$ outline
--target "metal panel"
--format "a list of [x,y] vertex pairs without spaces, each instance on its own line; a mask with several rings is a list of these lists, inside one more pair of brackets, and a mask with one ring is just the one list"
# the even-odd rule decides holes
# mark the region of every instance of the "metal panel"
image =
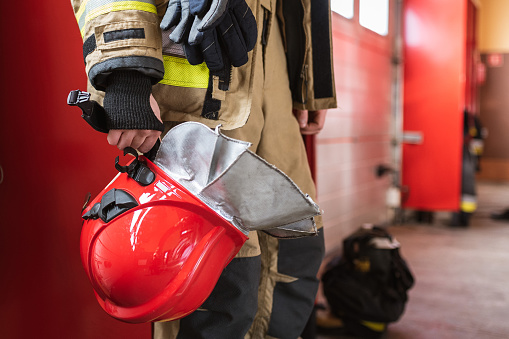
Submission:
[[455,210],[459,209],[460,193],[460,175],[462,140],[462,115],[464,104],[465,77],[466,19],[466,0],[406,0],[404,10],[404,118],[403,127],[404,131],[421,132],[423,137],[422,144],[403,144],[402,184],[408,187],[409,193],[407,199],[403,202],[405,207],[427,210]]

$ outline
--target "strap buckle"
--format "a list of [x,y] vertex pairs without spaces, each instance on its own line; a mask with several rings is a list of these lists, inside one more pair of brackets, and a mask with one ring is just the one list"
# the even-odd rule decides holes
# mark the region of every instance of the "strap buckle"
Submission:
[[83,91],[79,90],[74,90],[69,93],[67,100],[67,104],[73,106],[86,102],[90,100],[91,94],[88,92]]

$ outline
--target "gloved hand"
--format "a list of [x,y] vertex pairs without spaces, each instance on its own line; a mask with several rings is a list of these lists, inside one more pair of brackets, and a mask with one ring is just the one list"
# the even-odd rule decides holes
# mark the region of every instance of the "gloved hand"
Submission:
[[167,9],[160,24],[160,28],[163,30],[168,30],[173,27],[174,27],[173,31],[169,35],[170,40],[176,43],[182,43],[186,44],[190,29],[193,22],[193,18],[190,13],[189,8],[189,0],[170,0],[167,5]]
[[244,0],[170,0],[165,14],[161,23],[161,29],[166,30],[175,27],[169,38],[176,43],[182,43],[186,57],[191,64],[195,65],[205,61],[209,69],[218,70],[224,68],[223,54],[227,56],[233,66],[238,67],[244,65],[248,60],[247,53],[254,48],[257,36],[256,21],[249,7]]

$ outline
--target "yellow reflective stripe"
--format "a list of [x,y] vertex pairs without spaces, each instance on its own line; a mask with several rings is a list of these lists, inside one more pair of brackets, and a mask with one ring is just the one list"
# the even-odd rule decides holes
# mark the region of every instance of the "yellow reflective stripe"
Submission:
[[85,22],[89,21],[98,16],[110,12],[126,10],[136,10],[148,12],[152,13],[157,14],[157,11],[155,5],[142,2],[134,1],[122,1],[108,4],[97,8],[87,13],[86,17]]
[[89,0],[85,0],[81,5],[78,11],[75,16],[78,23],[79,23],[80,19],[84,12],[85,12],[88,1]]
[[472,213],[475,211],[476,211],[477,206],[476,202],[464,201],[462,201],[460,205],[460,210],[467,213]]
[[83,15],[86,10],[87,5],[89,0],[85,0],[81,5],[78,11],[75,16],[79,27],[82,38],[83,38],[84,34],[85,26],[85,20],[83,17]]
[[475,195],[469,194],[462,194],[461,198],[460,209],[462,211],[467,213],[471,213],[475,211],[477,208],[477,199]]
[[383,332],[386,328],[386,324],[384,323],[373,322],[367,321],[361,321],[361,324],[369,328],[374,331],[379,332]]
[[206,89],[208,87],[209,71],[205,63],[193,66],[185,58],[163,55],[163,59],[165,72],[164,77],[159,83],[180,87],[197,88],[202,88]]
[[88,12],[85,8],[87,3],[82,4],[76,16],[79,25],[81,22],[81,17],[85,11],[86,12],[85,19],[82,24],[82,27],[80,27],[80,31],[83,38],[85,28],[87,22],[101,15],[111,12],[127,10],[137,10],[157,14],[157,10],[155,4],[139,1],[116,1],[93,9]]

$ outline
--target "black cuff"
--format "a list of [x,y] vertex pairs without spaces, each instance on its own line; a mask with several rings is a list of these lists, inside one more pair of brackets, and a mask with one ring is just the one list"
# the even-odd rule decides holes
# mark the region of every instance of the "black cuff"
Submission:
[[119,70],[113,72],[108,78],[108,83],[105,91],[105,95],[103,105],[107,115],[107,125],[108,129],[124,129],[153,130],[164,131],[164,125],[156,117],[150,105],[150,96],[152,89],[151,78],[136,71]]

